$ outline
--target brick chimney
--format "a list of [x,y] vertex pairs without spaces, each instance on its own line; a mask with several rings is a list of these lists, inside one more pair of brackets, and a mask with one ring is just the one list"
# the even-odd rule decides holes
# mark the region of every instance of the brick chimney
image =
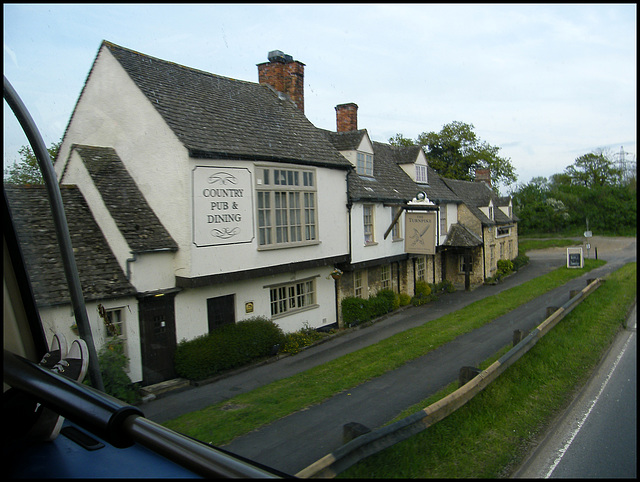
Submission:
[[349,103],[345,104],[342,104],[335,107],[336,111],[337,119],[337,132],[346,132],[353,131],[357,130],[357,114],[358,106],[354,103]]
[[475,181],[478,182],[485,182],[490,188],[491,186],[491,174],[489,169],[476,169],[475,172]]
[[276,90],[287,95],[297,106],[304,113],[304,64],[298,61],[293,60],[292,56],[284,54],[281,50],[270,51],[268,55],[269,62],[257,64],[260,84],[267,84],[271,86]]

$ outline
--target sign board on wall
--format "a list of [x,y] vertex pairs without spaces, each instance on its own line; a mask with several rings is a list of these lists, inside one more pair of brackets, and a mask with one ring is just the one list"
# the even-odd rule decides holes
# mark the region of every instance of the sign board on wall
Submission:
[[435,254],[437,217],[436,212],[407,212],[405,218],[405,252],[415,254],[426,254],[431,255]]
[[201,247],[218,245],[235,244],[251,242],[254,237],[252,185],[252,179],[251,172],[245,168],[197,166],[193,169],[192,176],[193,216],[193,241],[196,246]]
[[567,248],[567,268],[583,268],[584,264],[582,247],[576,247],[572,248]]

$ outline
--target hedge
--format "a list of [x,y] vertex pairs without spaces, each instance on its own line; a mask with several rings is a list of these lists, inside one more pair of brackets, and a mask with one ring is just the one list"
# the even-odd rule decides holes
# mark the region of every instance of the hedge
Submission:
[[284,344],[285,337],[281,329],[270,320],[260,317],[256,317],[233,324],[225,325],[216,329],[210,333],[188,341],[183,339],[178,345],[174,357],[175,371],[181,377],[193,380],[200,380],[211,377],[223,371],[235,368],[246,364],[255,359],[271,355],[275,346]]
[[346,326],[355,326],[388,313],[399,307],[399,297],[391,290],[381,290],[374,296],[368,299],[364,299],[356,297],[348,297],[342,300],[341,304],[343,320]]

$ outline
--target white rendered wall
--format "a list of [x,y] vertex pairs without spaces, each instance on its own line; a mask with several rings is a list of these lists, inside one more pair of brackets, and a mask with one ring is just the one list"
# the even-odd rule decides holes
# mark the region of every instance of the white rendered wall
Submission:
[[[391,232],[385,240],[383,236],[391,224],[392,218],[392,207],[386,207],[381,203],[365,203],[360,202],[352,204],[351,213],[352,257],[352,263],[354,263],[404,254],[404,242],[393,241],[393,237]],[[365,245],[364,238],[364,231],[363,208],[365,204],[374,206],[374,244]],[[404,214],[401,217],[401,226],[404,230]]]
[[[114,309],[121,309],[126,329],[127,352],[129,359],[129,369],[127,373],[132,382],[138,382],[142,380],[142,365],[140,347],[140,337],[138,317],[138,303],[136,299],[131,297],[114,300],[104,300],[100,302],[107,310]],[[71,305],[58,306],[39,309],[42,324],[47,342],[50,343],[54,333],[63,333],[69,346],[78,336],[70,329],[76,322]],[[89,301],[85,304],[96,351],[99,352],[107,341],[106,330],[102,319],[99,315],[97,309],[98,302]]]
[[[216,285],[208,287],[182,290],[175,298],[176,340],[190,339],[208,333],[207,299],[229,295],[235,295],[235,314],[236,322],[256,316],[271,318],[270,293],[270,286],[282,283],[293,283],[301,280],[316,279],[316,307],[272,319],[285,332],[297,331],[306,325],[315,328],[336,322],[334,280],[328,276],[333,267],[320,267],[322,268],[304,270],[260,278]],[[246,313],[246,303],[252,303],[253,312]]]

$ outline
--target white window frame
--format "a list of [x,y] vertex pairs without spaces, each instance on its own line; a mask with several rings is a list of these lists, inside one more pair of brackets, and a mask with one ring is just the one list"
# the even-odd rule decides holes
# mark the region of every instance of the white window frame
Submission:
[[373,155],[368,153],[357,151],[356,160],[357,158],[356,166],[356,170],[357,174],[366,176],[373,177]]
[[354,296],[359,298],[366,299],[368,298],[367,274],[367,270],[359,270],[354,272],[353,278],[354,284]]
[[319,306],[316,301],[317,295],[316,278],[311,278],[300,280],[290,283],[268,286],[270,298],[270,307],[272,319],[276,319],[303,311],[316,308]]
[[[401,222],[402,216],[399,216],[397,220],[392,229],[392,241],[399,241],[403,239],[402,234],[402,226]],[[398,211],[402,209],[401,207],[392,207],[391,212],[391,216],[392,214],[391,220],[393,221],[398,212]]]
[[416,182],[418,183],[427,184],[428,182],[428,175],[427,166],[425,165],[419,164],[415,164],[416,172]]
[[283,248],[315,244],[319,243],[318,231],[317,172],[313,169],[303,169],[287,167],[263,166],[256,166],[256,187],[257,237],[258,249],[264,249]]
[[372,245],[376,244],[375,237],[375,206],[372,204],[363,204],[363,226],[364,242],[365,246]]
[[387,289],[391,289],[391,265],[381,265],[380,270],[381,284],[381,288],[387,290]]
[[419,280],[426,281],[426,257],[422,256],[417,258],[416,259],[416,279]]
[[440,205],[439,209],[440,229],[440,235],[445,235],[448,233],[447,226],[447,206],[445,205]]
[[505,237],[510,235],[511,233],[511,227],[496,227],[496,236],[497,238],[501,237]]
[[123,353],[127,359],[127,363],[126,370],[129,370],[129,353],[126,333],[126,320],[124,307],[113,308],[105,309],[104,313],[105,317],[103,321],[105,328],[105,341],[112,337],[117,338],[122,343]]

